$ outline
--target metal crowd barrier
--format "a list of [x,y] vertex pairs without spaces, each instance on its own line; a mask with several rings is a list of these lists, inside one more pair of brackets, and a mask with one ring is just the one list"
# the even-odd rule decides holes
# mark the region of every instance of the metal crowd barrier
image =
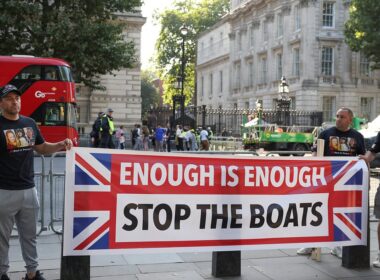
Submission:
[[58,234],[62,234],[63,224],[64,202],[65,167],[61,170],[56,170],[55,165],[55,160],[59,157],[66,156],[66,152],[57,152],[52,155],[50,159],[49,182],[50,180],[50,218],[51,216],[50,226],[53,231]]
[[34,176],[34,181],[37,191],[38,197],[39,195],[40,208],[38,220],[38,236],[42,231],[46,231],[48,229],[45,225],[45,191],[46,193],[45,186],[45,179],[46,175],[45,170],[45,157],[42,155],[38,155],[36,152],[34,158],[40,160],[39,165],[37,161],[37,165],[41,168],[35,169]]

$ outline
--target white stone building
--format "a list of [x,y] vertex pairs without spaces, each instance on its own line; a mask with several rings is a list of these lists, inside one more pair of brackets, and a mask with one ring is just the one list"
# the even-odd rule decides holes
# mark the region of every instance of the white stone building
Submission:
[[92,125],[97,116],[100,111],[105,112],[108,107],[114,110],[113,116],[116,127],[123,124],[129,130],[137,123],[141,123],[141,69],[140,60],[141,38],[141,30],[146,20],[141,14],[141,10],[136,13],[131,13],[119,15],[118,18],[127,22],[127,28],[124,33],[125,41],[132,41],[135,43],[136,55],[138,61],[135,68],[129,69],[124,69],[117,71],[110,75],[102,75],[100,79],[101,83],[106,89],[105,91],[96,90],[92,91],[85,87],[77,84],[77,104],[79,119],[78,125],[80,133],[90,133]]
[[[197,78],[197,105],[212,105],[221,104],[225,107],[254,108],[256,100],[260,101],[264,108],[274,108],[278,95],[278,88],[281,76],[286,76],[289,85],[292,108],[299,110],[308,110],[323,111],[325,121],[332,120],[338,107],[345,106],[352,108],[356,115],[371,120],[380,113],[380,77],[378,72],[371,71],[369,61],[362,54],[352,52],[344,41],[344,23],[348,18],[349,0],[231,0],[231,12],[207,32],[203,33],[199,38],[198,45]],[[230,30],[228,54],[205,47],[210,38],[217,38],[218,29],[222,26]],[[222,59],[224,70],[222,96],[217,86],[220,82],[219,74]]]

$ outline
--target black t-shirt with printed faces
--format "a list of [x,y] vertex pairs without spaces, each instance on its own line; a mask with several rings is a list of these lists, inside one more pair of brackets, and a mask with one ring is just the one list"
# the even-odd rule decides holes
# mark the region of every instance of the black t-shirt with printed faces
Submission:
[[20,116],[17,121],[9,120],[0,115],[0,189],[13,190],[20,190],[34,187],[34,159],[33,146],[41,144],[45,141],[40,132],[34,120],[28,117]]

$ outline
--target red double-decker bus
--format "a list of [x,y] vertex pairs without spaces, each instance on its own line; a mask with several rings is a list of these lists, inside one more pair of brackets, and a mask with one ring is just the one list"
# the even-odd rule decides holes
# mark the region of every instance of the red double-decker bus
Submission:
[[66,62],[60,59],[52,58],[41,58],[30,56],[0,56],[0,87],[10,83],[20,89],[22,102],[20,114],[33,118],[37,123],[47,142],[54,142],[59,141],[67,137],[71,139],[76,147],[79,142],[76,121],[76,108],[75,85],[72,75],[70,65]]

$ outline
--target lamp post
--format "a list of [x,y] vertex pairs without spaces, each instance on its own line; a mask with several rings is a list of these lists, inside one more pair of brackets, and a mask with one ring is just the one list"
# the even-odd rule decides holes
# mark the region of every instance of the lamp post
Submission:
[[185,66],[186,62],[185,57],[185,40],[188,33],[188,28],[184,25],[183,24],[180,28],[180,32],[182,37],[182,49],[181,68],[181,119],[183,126],[184,124],[184,119],[185,113],[184,115],[185,103],[184,89],[185,79]]
[[[284,120],[283,125],[289,125],[288,120],[290,118],[288,118],[291,100],[289,96],[289,86],[286,81],[286,78],[283,76],[281,79],[279,86],[279,92],[278,90],[279,95],[277,99],[277,110],[279,114],[278,114],[280,118],[279,120],[281,123],[283,118]],[[283,114],[284,118],[281,117]]]

